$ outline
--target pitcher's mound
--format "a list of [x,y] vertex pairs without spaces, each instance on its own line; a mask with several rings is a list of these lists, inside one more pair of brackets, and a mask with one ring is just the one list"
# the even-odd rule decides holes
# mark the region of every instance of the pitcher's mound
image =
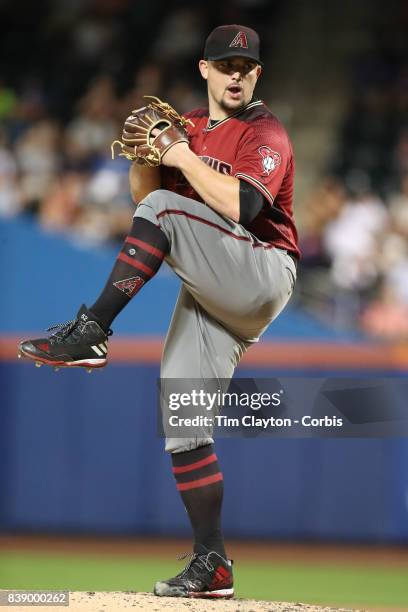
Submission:
[[[36,607],[37,611],[51,612],[54,610],[70,612],[110,612],[124,610],[129,610],[151,612],[330,612],[356,612],[342,608],[322,607],[297,603],[272,602],[238,599],[211,601],[213,600],[157,597],[149,593],[121,592],[70,592],[70,607]],[[17,608],[13,606],[14,612],[20,611],[27,612],[27,608]]]

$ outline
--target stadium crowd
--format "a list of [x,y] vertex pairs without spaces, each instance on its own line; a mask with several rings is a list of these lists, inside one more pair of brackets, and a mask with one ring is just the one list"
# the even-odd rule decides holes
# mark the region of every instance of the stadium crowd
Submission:
[[395,1],[387,20],[382,13],[369,32],[372,41],[364,53],[356,56],[350,70],[349,108],[344,117],[337,137],[338,145],[333,158],[327,163],[327,175],[302,204],[307,210],[307,222],[302,231],[303,255],[303,272],[301,276],[301,300],[339,328],[358,327],[371,336],[393,340],[406,340],[408,336],[408,47],[406,43],[406,34],[408,26],[408,4]]
[[[43,6],[44,16],[35,14],[42,26],[31,31],[23,49],[13,33],[13,22],[33,19],[33,6],[23,16],[9,4],[9,34],[1,40],[11,62],[1,61],[0,84],[0,216],[35,215],[44,229],[71,234],[76,240],[95,245],[122,238],[128,229],[132,208],[127,179],[129,163],[122,158],[111,161],[110,143],[120,135],[122,123],[131,108],[143,105],[143,94],[157,95],[169,101],[182,112],[202,104],[205,98],[199,77],[190,67],[198,59],[205,34],[217,23],[231,21],[232,9],[235,21],[250,22],[260,30],[266,52],[273,47],[273,36],[265,24],[266,1],[226,3],[222,10],[211,1],[205,12],[200,7],[182,1],[164,13],[162,3],[153,0],[145,5],[142,14],[130,0],[111,0],[80,2],[61,0]],[[308,207],[307,222],[300,232],[303,257],[301,266],[299,300],[338,327],[358,327],[370,335],[387,339],[408,338],[408,48],[405,43],[408,15],[402,4],[393,28],[374,28],[372,50],[355,61],[350,89],[350,109],[343,121],[336,158],[328,163],[327,176],[304,201],[298,198],[298,205]],[[148,23],[156,23],[155,37],[149,35]],[[26,48],[33,49],[28,59]]]

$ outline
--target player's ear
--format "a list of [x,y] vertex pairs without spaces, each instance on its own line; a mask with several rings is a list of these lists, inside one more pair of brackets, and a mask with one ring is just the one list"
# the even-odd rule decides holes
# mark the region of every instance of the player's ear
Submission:
[[199,68],[201,75],[203,78],[203,79],[207,80],[208,76],[208,63],[206,60],[202,59],[199,62]]
[[261,75],[262,71],[262,67],[258,64],[256,68],[256,71],[257,81],[258,79]]

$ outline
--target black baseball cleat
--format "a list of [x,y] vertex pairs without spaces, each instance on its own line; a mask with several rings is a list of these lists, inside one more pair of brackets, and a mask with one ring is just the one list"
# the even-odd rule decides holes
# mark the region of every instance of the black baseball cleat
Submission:
[[185,597],[208,598],[218,599],[222,598],[226,599],[234,597],[232,566],[232,561],[225,559],[215,551],[211,551],[200,545],[197,552],[193,554],[186,568],[179,574],[173,578],[164,581],[160,581],[155,584],[154,591],[154,595],[165,597]]
[[37,366],[44,364],[57,367],[84,367],[90,371],[94,368],[104,367],[107,363],[108,338],[112,333],[111,329],[106,333],[97,321],[95,316],[82,304],[75,319],[66,323],[51,327],[46,331],[55,331],[49,337],[22,341],[19,346],[19,355],[34,360]]

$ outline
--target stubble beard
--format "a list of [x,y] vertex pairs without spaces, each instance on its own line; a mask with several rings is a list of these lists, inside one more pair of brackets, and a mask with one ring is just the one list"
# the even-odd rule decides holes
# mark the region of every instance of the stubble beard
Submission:
[[226,112],[230,114],[231,113],[236,112],[240,110],[246,106],[247,102],[243,99],[237,103],[233,103],[227,102],[223,96],[219,102],[219,106]]

